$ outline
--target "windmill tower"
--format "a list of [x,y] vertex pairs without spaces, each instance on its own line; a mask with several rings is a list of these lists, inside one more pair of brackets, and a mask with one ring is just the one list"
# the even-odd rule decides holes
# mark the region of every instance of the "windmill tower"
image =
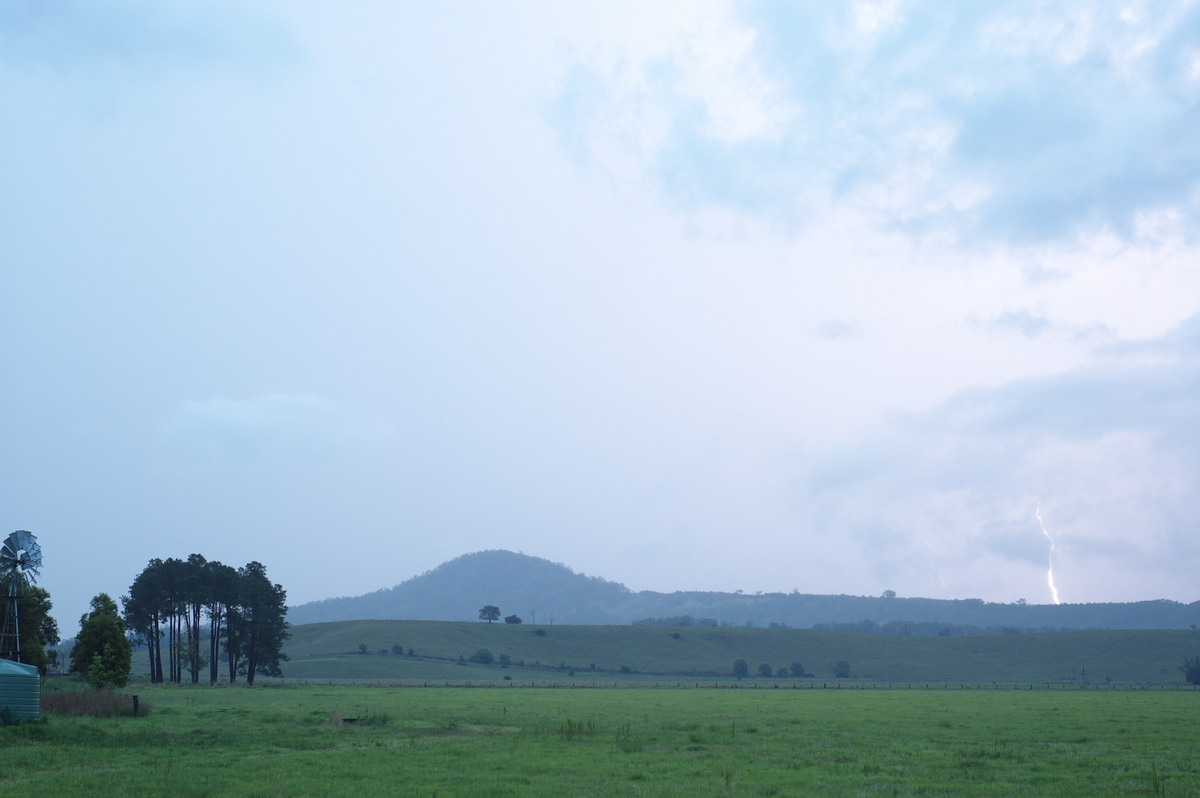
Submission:
[[26,583],[34,583],[42,562],[40,547],[34,535],[26,530],[18,530],[9,535],[0,546],[0,582],[5,588],[3,625],[0,629],[0,658],[20,662],[21,655],[18,602],[21,586]]

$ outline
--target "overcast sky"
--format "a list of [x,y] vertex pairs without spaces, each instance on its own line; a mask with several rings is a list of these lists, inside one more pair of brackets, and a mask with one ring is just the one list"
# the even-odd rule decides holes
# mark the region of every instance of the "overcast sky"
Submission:
[[44,549],[43,578],[66,636],[97,592],[121,595],[150,558],[200,554],[235,566],[258,559],[295,603],[386,588],[467,552],[504,547],[644,590],[790,591],[1048,602],[1200,600],[1200,6],[1190,2],[500,3],[83,0],[57,3],[0,2],[0,531],[33,530]]

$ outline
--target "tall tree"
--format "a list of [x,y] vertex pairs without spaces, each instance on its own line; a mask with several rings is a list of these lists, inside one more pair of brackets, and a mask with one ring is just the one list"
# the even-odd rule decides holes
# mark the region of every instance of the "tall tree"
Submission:
[[71,657],[70,672],[82,674],[93,687],[122,687],[127,684],[132,662],[132,648],[125,634],[125,624],[119,613],[117,605],[107,594],[100,593],[91,600],[91,611],[80,618],[80,628]]
[[164,682],[161,651],[162,629],[166,612],[165,589],[163,583],[163,560],[155,558],[149,561],[148,565],[135,579],[128,594],[121,599],[125,612],[126,627],[138,638],[144,641],[147,647],[151,680],[155,684]]
[[256,673],[275,677],[281,674],[280,663],[288,658],[282,651],[283,642],[289,637],[286,619],[286,593],[281,585],[271,583],[262,564],[255,561],[238,570],[238,606],[229,615],[230,682],[238,670],[244,670],[248,684],[253,684]]
[[184,624],[186,616],[186,605],[185,598],[188,566],[184,561],[177,558],[170,558],[158,562],[154,569],[153,581],[159,604],[162,622],[166,625],[167,651],[165,658],[167,669],[166,680],[172,683],[182,683],[182,666],[185,654],[184,641]]
[[219,678],[220,652],[220,644],[223,637],[227,637],[227,626],[231,609],[235,608],[238,600],[238,586],[239,578],[236,569],[215,561],[209,561],[205,567],[205,578],[208,585],[208,599],[207,612],[209,619],[209,672],[210,684],[216,684]]
[[181,570],[181,603],[185,633],[184,657],[192,684],[197,684],[204,657],[201,647],[200,623],[202,610],[209,605],[210,584],[207,578],[207,560],[201,554],[192,553]]

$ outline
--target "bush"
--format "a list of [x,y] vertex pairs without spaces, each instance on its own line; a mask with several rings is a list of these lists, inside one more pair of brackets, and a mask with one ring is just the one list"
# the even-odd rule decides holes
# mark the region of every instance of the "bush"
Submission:
[[1184,673],[1186,681],[1191,684],[1200,685],[1200,656],[1185,658],[1179,669]]
[[482,648],[477,650],[474,654],[469,657],[469,661],[480,664],[491,665],[494,661],[494,657],[491,651],[485,648]]

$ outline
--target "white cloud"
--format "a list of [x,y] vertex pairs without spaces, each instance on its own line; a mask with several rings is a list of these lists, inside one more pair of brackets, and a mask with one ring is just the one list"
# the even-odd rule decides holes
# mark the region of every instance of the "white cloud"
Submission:
[[1195,140],[1195,104],[1176,97],[1178,77],[1162,64],[1188,60],[1200,16],[1194,7],[1166,4],[1126,22],[1108,7],[1082,4],[1031,7],[1020,3],[978,6],[950,3],[915,6],[863,3],[851,7],[740,6],[741,18],[725,12],[681,14],[678,30],[633,55],[577,58],[575,77],[559,98],[573,110],[557,119],[580,153],[622,181],[649,182],[692,213],[712,204],[802,223],[812,202],[824,198],[874,213],[881,222],[954,230],[965,241],[1042,241],[1101,227],[1129,235],[1135,216],[1179,205],[1200,185],[1200,147]]

